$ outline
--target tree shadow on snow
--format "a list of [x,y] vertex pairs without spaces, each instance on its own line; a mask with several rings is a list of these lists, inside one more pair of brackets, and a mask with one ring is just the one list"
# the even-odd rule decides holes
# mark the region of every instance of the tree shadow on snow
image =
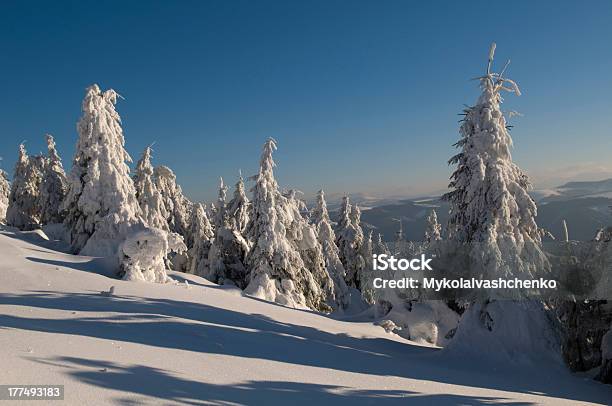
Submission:
[[111,278],[117,279],[117,271],[115,262],[108,258],[100,257],[87,257],[73,256],[77,259],[76,261],[62,260],[44,259],[33,257],[25,257],[26,260],[33,262],[57,267],[61,267],[84,272],[97,274]]
[[[358,390],[340,386],[281,381],[247,381],[229,385],[220,385],[190,380],[179,377],[169,371],[138,365],[122,365],[108,361],[66,357],[61,357],[51,360],[37,360],[42,363],[61,367],[65,372],[80,382],[103,388],[110,388],[130,394],[135,396],[113,399],[122,404],[140,404],[140,396],[193,405],[214,404],[267,405],[265,404],[298,405],[327,404],[342,405],[383,405],[400,404],[423,405],[455,405],[459,404],[482,405],[500,404],[515,406],[533,404],[522,402],[513,402],[506,398],[481,396],[477,397],[448,394],[422,394],[413,391],[399,390]],[[203,375],[215,374],[215,371],[206,371],[204,366]]]
[[[264,360],[379,376],[392,376],[523,393],[534,393],[579,401],[606,403],[612,398],[612,389],[595,382],[582,382],[568,373],[543,374],[541,370],[537,371],[504,369],[495,371],[475,367],[474,363],[448,362],[436,349],[416,346],[382,338],[358,338],[343,334],[334,334],[308,326],[279,322],[265,315],[244,313],[192,302],[125,296],[104,297],[98,294],[34,291],[24,294],[0,294],[0,305],[17,305],[71,311],[64,319],[29,318],[0,314],[0,328],[11,328],[35,331],[77,335],[142,344],[157,347]],[[78,312],[101,312],[118,314],[83,317]],[[319,388],[320,396],[332,396],[327,388]],[[264,392],[275,390],[263,387]],[[200,383],[184,383],[191,386]],[[266,383],[251,383],[256,386]]]

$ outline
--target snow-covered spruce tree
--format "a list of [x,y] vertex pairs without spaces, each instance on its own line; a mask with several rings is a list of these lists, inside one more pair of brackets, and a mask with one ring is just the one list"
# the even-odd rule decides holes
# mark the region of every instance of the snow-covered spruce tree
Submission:
[[0,169],[0,224],[6,223],[6,214],[9,202],[10,186],[6,172]]
[[482,92],[475,106],[465,109],[465,117],[460,129],[461,139],[455,144],[461,151],[449,160],[449,164],[456,164],[457,168],[451,176],[450,191],[444,197],[450,204],[449,239],[458,243],[474,243],[473,257],[478,259],[481,266],[500,275],[519,275],[526,276],[548,270],[549,263],[541,248],[540,236],[535,219],[537,212],[536,204],[527,192],[531,186],[527,177],[513,161],[511,154],[512,142],[506,121],[500,107],[502,101],[501,92],[506,91],[520,95],[518,87],[513,81],[490,71],[495,48],[495,43],[491,48],[486,74],[480,78]]
[[68,192],[62,206],[66,211],[64,223],[70,234],[72,250],[83,255],[100,256],[116,259],[125,279],[163,282],[167,280],[164,259],[171,250],[181,250],[181,243],[162,230],[147,227],[137,200],[134,184],[130,177],[128,163],[132,161],[124,146],[124,139],[120,117],[115,108],[118,95],[114,90],[101,91],[96,84],[87,89],[82,105],[82,115],[77,125],[79,136],[71,172],[68,177]]
[[36,228],[40,225],[41,215],[41,209],[39,205],[39,200],[40,188],[46,163],[46,159],[41,156],[28,157],[25,147],[22,143],[19,147],[19,157],[15,167],[14,173],[6,216],[7,225],[24,230]]
[[90,255],[111,256],[116,254],[118,246],[132,227],[142,223],[140,208],[136,199],[136,193],[128,165],[131,159],[124,147],[124,140],[120,117],[115,108],[118,94],[113,90],[101,91],[97,85],[92,85],[87,90],[82,105],[82,115],[77,125],[79,137],[71,171],[69,175],[69,188],[63,207],[67,211],[65,223],[71,235],[72,252]]
[[189,220],[193,204],[184,196],[181,187],[177,184],[176,176],[171,169],[166,166],[161,165],[154,168],[154,176],[155,184],[163,199],[164,210],[170,231],[178,234],[184,237],[188,245],[192,243],[189,239],[188,235],[189,225]]
[[215,216],[215,221],[214,238],[208,256],[209,270],[208,274],[201,275],[216,283],[223,284],[233,284],[243,289],[247,286],[247,269],[245,265],[245,258],[249,250],[249,244],[237,228],[237,224],[234,217],[230,211],[230,207],[226,202],[226,196],[227,188],[221,178],[220,181],[219,192]]
[[209,262],[208,258],[214,235],[212,226],[208,218],[204,205],[195,202],[190,221],[190,229],[189,233],[190,237],[193,242],[188,252],[189,260],[189,272],[195,274],[206,277],[209,273]]
[[253,245],[247,257],[249,272],[248,279],[249,283],[244,292],[264,299],[295,307],[307,307],[313,309],[327,309],[325,296],[321,288],[316,282],[311,272],[306,268],[300,255],[288,238],[286,224],[290,223],[285,206],[287,202],[280,192],[273,171],[275,165],[272,156],[273,152],[276,148],[276,141],[270,137],[264,145],[260,163],[259,173],[255,178],[255,185],[253,189],[252,214],[248,228],[249,239]]
[[232,200],[228,203],[227,208],[228,213],[235,223],[234,227],[238,232],[243,233],[245,230],[249,221],[250,202],[247,196],[246,196],[242,174],[240,172],[239,178],[235,186],[234,194]]
[[376,239],[373,244],[373,254],[381,255],[382,254],[390,255],[390,252],[388,247],[387,244],[383,241],[382,236],[379,232]]
[[63,222],[64,216],[61,206],[67,192],[67,178],[59,155],[56,149],[53,136],[47,133],[46,139],[48,150],[47,164],[46,165],[40,189],[39,200],[38,204],[41,209],[41,224],[54,224]]
[[340,258],[346,271],[346,281],[348,286],[360,289],[360,276],[366,266],[366,261],[362,255],[362,247],[364,243],[364,236],[363,231],[360,226],[360,210],[350,205],[349,196],[344,196],[340,211],[338,225],[336,233],[336,243],[339,249],[340,254]]
[[321,245],[318,240],[315,227],[308,222],[309,212],[305,202],[297,197],[298,190],[292,189],[284,194],[286,204],[284,205],[286,222],[287,237],[301,256],[305,266],[309,270],[318,286],[320,287],[328,305],[332,308],[337,308],[339,304],[334,295],[334,288],[332,279],[327,271],[325,260]]
[[[506,91],[520,95],[518,87],[513,81],[490,71],[495,49],[494,43],[490,50],[486,74],[479,78],[482,92],[475,105],[466,109],[460,131],[461,137],[456,145],[461,151],[448,162],[457,165],[450,182],[451,191],[444,195],[450,206],[448,230],[448,240],[469,249],[470,273],[486,278],[513,277],[530,279],[549,270],[550,265],[541,247],[540,235],[535,221],[536,205],[528,193],[530,185],[527,177],[512,160],[511,153],[512,142],[505,118],[500,107],[502,101],[501,92]],[[501,357],[520,353],[524,356],[552,357],[558,360],[558,341],[543,305],[535,301],[493,301],[499,294],[489,293],[487,300],[474,302],[464,314],[454,338],[447,348],[462,351],[473,349]],[[518,291],[504,292],[505,297],[520,297]]]
[[133,177],[137,200],[142,211],[142,215],[149,227],[158,228],[165,231],[169,231],[169,225],[166,219],[167,215],[166,210],[161,193],[158,190],[153,177],[154,169],[151,163],[151,156],[152,150],[148,146],[144,151],[141,158],[137,163],[134,177]]
[[342,263],[339,257],[339,250],[335,243],[336,237],[332,227],[323,189],[317,193],[317,200],[316,205],[311,214],[311,220],[315,227],[317,234],[318,241],[321,246],[327,272],[333,280],[334,288],[334,295],[336,307],[345,308],[349,305],[350,297],[349,289],[345,280],[346,276],[346,272]]
[[438,222],[436,210],[433,208],[427,218],[427,223],[425,233],[425,242],[428,243],[441,240],[441,226]]

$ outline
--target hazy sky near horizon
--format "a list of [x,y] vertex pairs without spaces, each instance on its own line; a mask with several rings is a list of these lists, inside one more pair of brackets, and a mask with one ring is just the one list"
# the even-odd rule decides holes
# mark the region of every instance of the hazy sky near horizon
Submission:
[[126,147],[136,161],[144,147],[155,141],[154,164],[166,164],[174,170],[186,194],[194,199],[214,199],[219,175],[233,186],[240,168],[246,176],[256,172],[262,143],[271,136],[278,140],[277,177],[282,187],[294,187],[308,194],[322,187],[329,193],[362,192],[381,195],[417,195],[444,189],[452,169],[445,163],[455,151],[452,145],[458,138],[458,115],[464,106],[475,102],[479,92],[477,82],[469,80],[484,72],[489,43],[497,41],[496,64],[500,69],[508,58],[512,60],[507,75],[519,83],[523,96],[507,95],[504,110],[517,110],[524,116],[512,118],[515,160],[531,177],[538,189],[571,179],[599,179],[612,176],[612,52],[610,48],[612,7],[611,1],[420,2],[404,1],[244,1],[61,1],[57,2],[11,1],[0,2],[0,76],[3,84],[0,111],[0,154],[4,159],[0,167],[12,173],[19,143],[24,139],[30,154],[45,150],[43,133],[53,133],[66,166],[70,166],[76,140],[76,125],[85,88],[92,83],[117,90],[124,98],[116,106],[123,119]]

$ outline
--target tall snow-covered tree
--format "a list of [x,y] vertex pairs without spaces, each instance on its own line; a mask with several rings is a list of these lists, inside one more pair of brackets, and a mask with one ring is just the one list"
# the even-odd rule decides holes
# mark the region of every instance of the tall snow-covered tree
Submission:
[[320,190],[317,195],[316,207],[312,210],[311,219],[316,229],[318,240],[321,246],[327,271],[332,279],[334,286],[334,295],[336,307],[344,308],[349,305],[350,296],[348,287],[345,280],[346,276],[346,272],[342,263],[339,257],[339,250],[335,243],[336,237],[331,222],[325,198],[324,191]]
[[248,278],[249,283],[244,292],[264,299],[295,307],[308,307],[314,309],[325,309],[325,295],[309,270],[305,266],[301,256],[287,236],[287,224],[291,224],[286,207],[286,198],[280,193],[273,171],[275,165],[272,155],[276,147],[275,139],[269,138],[264,145],[259,170],[253,191],[252,214],[248,228],[248,233],[253,245],[247,257],[249,272]]
[[72,168],[68,178],[68,192],[63,204],[66,214],[64,223],[70,234],[72,250],[79,254],[115,258],[124,273],[124,279],[163,282],[167,280],[164,258],[172,250],[179,251],[185,248],[182,242],[163,230],[147,227],[139,205],[128,165],[131,159],[124,147],[124,139],[120,117],[115,108],[118,95],[113,89],[102,92],[95,83],[87,89],[82,105],[82,115],[77,125],[79,136]]
[[0,224],[5,223],[6,219],[6,214],[9,202],[10,186],[6,172],[0,169]]
[[115,108],[118,95],[114,90],[101,91],[95,83],[87,89],[82,105],[82,115],[77,125],[79,137],[69,179],[68,191],[63,207],[67,212],[65,223],[70,233],[73,252],[88,255],[112,256],[117,252],[117,246],[131,227],[142,223],[141,210],[136,197],[136,193],[128,165],[132,161],[124,146],[125,142],[120,117]]
[[[541,247],[540,235],[535,219],[537,210],[535,203],[528,193],[530,185],[527,177],[513,161],[511,155],[512,141],[507,123],[501,108],[502,99],[501,92],[506,91],[520,96],[519,89],[515,82],[503,76],[505,69],[499,74],[491,72],[495,48],[495,43],[490,48],[486,74],[479,78],[482,92],[475,105],[466,109],[460,130],[460,139],[456,145],[460,152],[449,160],[449,164],[456,164],[456,168],[451,177],[450,191],[442,197],[450,203],[448,238],[451,242],[468,249],[469,269],[474,275],[486,275],[485,278],[511,277],[530,279],[550,269],[550,265]],[[464,314],[454,338],[446,349],[462,351],[489,346],[500,353],[507,350],[513,352],[549,354],[555,337],[544,306],[538,301],[527,301],[493,300],[499,297],[517,298],[522,296],[520,291],[515,290],[511,292],[501,291],[489,292],[485,301],[479,300],[471,304]]]
[[68,186],[66,176],[61,159],[56,149],[56,145],[52,135],[47,134],[46,139],[48,151],[47,164],[46,164],[40,189],[39,200],[38,204],[41,209],[41,224],[63,223],[64,214],[61,206],[66,195]]
[[427,223],[425,233],[425,242],[430,243],[434,241],[437,241],[441,240],[441,226],[438,222],[436,210],[433,208],[427,218]]
[[142,215],[148,226],[158,228],[169,232],[169,225],[166,219],[167,215],[161,193],[158,190],[153,177],[154,173],[154,169],[151,163],[151,158],[152,152],[151,147],[147,147],[144,151],[141,158],[137,163],[134,177],[133,177],[137,200],[142,211]]
[[162,196],[167,222],[171,231],[180,235],[189,243],[188,239],[189,221],[193,204],[184,195],[180,186],[178,185],[176,176],[171,169],[166,166],[161,165],[154,168],[154,177],[156,186]]
[[25,145],[21,144],[19,147],[19,157],[15,167],[14,173],[6,216],[6,220],[8,225],[24,230],[39,227],[41,218],[41,210],[39,203],[40,186],[42,181],[46,163],[45,157],[39,156],[29,157],[26,152]]
[[493,43],[490,52],[486,74],[480,78],[482,92],[475,105],[466,109],[460,132],[460,140],[455,144],[461,151],[448,161],[457,166],[451,177],[450,190],[444,197],[450,204],[448,239],[461,243],[473,243],[475,251],[473,255],[483,267],[492,270],[498,274],[525,275],[548,269],[549,264],[541,248],[540,236],[535,219],[537,212],[536,204],[527,192],[531,186],[527,177],[513,161],[511,154],[512,143],[505,117],[501,110],[502,97],[501,92],[506,91],[520,95],[519,89],[515,82],[496,73],[492,73],[491,69],[495,48]]

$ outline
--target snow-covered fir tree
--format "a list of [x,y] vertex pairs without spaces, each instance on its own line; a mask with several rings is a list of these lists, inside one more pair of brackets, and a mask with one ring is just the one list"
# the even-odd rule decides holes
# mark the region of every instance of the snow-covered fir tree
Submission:
[[56,149],[56,145],[52,135],[47,134],[46,139],[48,151],[48,156],[40,189],[39,200],[38,204],[41,209],[41,224],[47,224],[62,223],[64,218],[63,211],[61,207],[67,192],[67,180],[61,159]]
[[36,156],[32,157],[28,156],[24,144],[19,145],[19,157],[15,167],[7,211],[6,214],[6,221],[8,225],[24,230],[39,227],[41,220],[41,209],[39,205],[40,186],[42,181],[47,159],[41,156]]
[[325,260],[321,245],[318,240],[315,227],[308,222],[309,212],[305,202],[297,197],[298,190],[292,189],[283,194],[285,200],[286,222],[287,237],[301,256],[305,266],[309,270],[318,286],[322,288],[322,293],[326,299],[326,303],[333,308],[337,308],[339,304],[334,295],[334,288],[332,279],[327,271]]
[[540,235],[535,219],[537,212],[536,204],[528,193],[530,185],[527,177],[513,161],[511,154],[512,143],[505,117],[501,110],[502,90],[521,95],[518,87],[513,81],[491,71],[495,47],[494,43],[491,48],[486,74],[480,78],[482,92],[475,106],[466,109],[460,131],[461,139],[455,144],[461,151],[449,160],[449,164],[456,164],[457,168],[451,176],[450,191],[444,197],[450,204],[450,214],[447,237],[454,242],[475,244],[473,256],[483,267],[499,275],[528,275],[543,271],[550,267],[541,247]]
[[228,213],[235,224],[235,229],[242,234],[245,230],[249,221],[250,202],[245,192],[244,182],[241,172],[239,178],[235,186],[234,194],[232,200],[228,203],[227,208]]
[[312,309],[326,309],[326,297],[310,271],[305,266],[301,256],[287,236],[287,225],[293,220],[286,217],[289,212],[285,207],[287,199],[280,193],[273,171],[275,165],[272,156],[276,146],[275,139],[269,138],[264,145],[258,174],[255,178],[255,185],[253,190],[252,213],[248,228],[248,234],[253,245],[247,257],[249,272],[246,293],[271,301],[295,307],[308,307]]
[[[550,265],[541,247],[540,235],[535,219],[537,211],[535,203],[528,193],[530,185],[527,177],[513,161],[511,155],[512,141],[506,121],[501,109],[502,91],[521,95],[515,82],[491,71],[495,48],[492,44],[485,75],[479,78],[482,92],[475,105],[466,109],[460,130],[460,140],[455,144],[460,151],[448,163],[458,165],[451,177],[450,192],[444,195],[450,206],[448,229],[448,239],[459,246],[468,247],[469,271],[482,278],[515,277],[530,279],[549,270]],[[454,338],[446,349],[461,351],[489,346],[500,354],[506,351],[521,353],[540,353],[544,356],[558,357],[558,350],[554,350],[556,337],[544,307],[540,302],[532,301],[517,302],[491,300],[499,297],[518,298],[520,291],[489,292],[486,297],[470,305],[463,316]]]
[[116,258],[125,279],[163,282],[167,280],[164,259],[170,251],[183,249],[182,243],[164,231],[147,227],[142,215],[128,165],[131,159],[124,147],[124,139],[120,117],[115,108],[118,95],[114,90],[101,91],[96,84],[87,89],[82,105],[82,115],[77,125],[79,137],[71,171],[68,177],[68,192],[63,205],[66,212],[64,223],[70,234],[72,250],[79,254]]
[[151,163],[151,158],[152,152],[151,147],[147,147],[144,151],[141,158],[137,163],[135,173],[133,178],[136,191],[136,197],[142,211],[142,215],[148,226],[158,228],[169,232],[169,225],[166,219],[167,215],[166,210],[161,193],[158,190],[153,177],[154,173],[154,169]]
[[170,231],[178,234],[184,237],[186,242],[190,242],[188,237],[189,221],[193,204],[184,195],[180,186],[178,185],[176,176],[172,170],[166,166],[161,165],[154,168],[154,176],[155,184],[163,199],[164,211]]
[[209,262],[208,258],[214,235],[212,226],[207,215],[205,208],[201,203],[195,203],[190,221],[190,228],[189,233],[191,241],[191,245],[188,252],[189,260],[189,272],[195,274],[206,277],[209,273]]
[[441,226],[438,222],[437,213],[433,208],[427,218],[427,221],[424,239],[426,243],[430,243],[434,241],[437,241],[441,240]]
[[382,234],[378,232],[376,239],[374,240],[373,247],[373,254],[382,255],[380,254],[385,254],[390,255],[390,253],[389,249],[387,245],[383,240]]
[[230,211],[230,207],[226,202],[227,189],[221,177],[215,215],[215,221],[214,238],[208,256],[209,269],[207,274],[201,274],[208,279],[216,283],[223,284],[233,284],[243,289],[247,284],[247,269],[245,265],[245,259],[249,249],[249,244],[238,229],[237,224],[234,217]]
[[360,276],[366,266],[366,262],[362,255],[362,247],[365,241],[363,231],[360,226],[360,210],[352,207],[348,196],[344,196],[341,207],[339,216],[339,220],[336,232],[336,243],[339,249],[339,255],[346,272],[346,282],[351,287],[360,288]]
[[69,182],[68,192],[63,207],[67,212],[65,223],[71,235],[71,244],[73,252],[88,255],[110,256],[117,252],[117,246],[131,227],[142,223],[140,207],[136,198],[136,193],[128,165],[132,161],[124,146],[124,139],[120,117],[115,108],[118,95],[113,89],[102,92],[96,84],[87,89],[82,105],[82,115],[77,125],[79,137],[71,171],[68,178]]
[[9,202],[10,186],[6,172],[0,169],[0,224],[5,223],[6,219],[6,214]]
[[317,194],[317,200],[315,208],[312,211],[311,220],[315,226],[318,240],[321,246],[327,272],[333,280],[334,288],[334,296],[336,303],[336,307],[344,308],[349,305],[350,296],[348,287],[345,280],[346,276],[346,272],[342,263],[339,257],[339,250],[335,243],[336,237],[331,222],[325,198],[324,191],[320,190]]

